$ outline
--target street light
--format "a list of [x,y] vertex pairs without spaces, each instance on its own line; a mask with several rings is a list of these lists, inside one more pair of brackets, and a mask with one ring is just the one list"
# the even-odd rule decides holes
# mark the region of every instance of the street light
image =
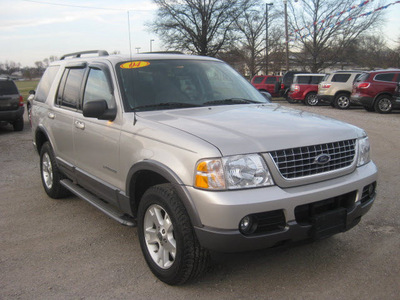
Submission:
[[154,39],[150,39],[150,52],[152,52],[152,42],[154,42]]
[[274,4],[272,3],[266,3],[266,16],[265,14],[266,21],[266,66],[265,71],[266,69],[266,75],[268,75],[269,56],[268,41],[268,6],[272,6]]
[[289,71],[289,56],[288,39],[288,24],[287,7],[287,0],[283,0],[284,5],[284,9],[285,25],[285,39],[286,57],[286,72]]

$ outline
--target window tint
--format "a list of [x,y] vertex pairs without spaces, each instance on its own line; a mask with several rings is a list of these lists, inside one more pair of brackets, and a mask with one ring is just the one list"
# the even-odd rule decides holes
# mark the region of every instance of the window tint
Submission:
[[375,76],[375,80],[380,81],[393,81],[395,74],[393,73],[386,73],[382,74],[379,74]]
[[[59,89],[57,97],[57,103],[60,105],[72,108],[77,108],[78,104],[80,101],[80,90],[83,77],[85,70],[80,68],[72,69],[67,68],[64,72],[62,80]],[[65,86],[64,84],[65,81]]]
[[0,95],[12,95],[19,94],[18,90],[14,82],[10,80],[0,80]]
[[268,77],[265,82],[267,84],[272,84],[276,82],[276,77]]
[[302,84],[309,84],[311,79],[310,76],[297,76],[297,82],[295,83]]
[[368,73],[362,73],[360,76],[359,75],[355,81],[357,82],[361,82],[367,80],[370,74]]
[[262,82],[264,78],[265,77],[260,76],[255,78],[254,79],[253,83],[256,84],[258,84]]
[[107,80],[106,76],[102,70],[94,69],[90,69],[85,89],[83,102],[85,103],[90,102],[96,100],[104,100],[108,103],[108,108],[113,108],[115,107],[112,95],[110,92],[109,84]]
[[352,74],[335,74],[332,78],[332,82],[347,82],[351,75]]
[[325,76],[311,76],[311,82],[309,83],[314,84],[319,84],[322,80],[324,77]]
[[59,69],[59,66],[51,66],[47,68],[40,81],[35,94],[35,101],[44,102],[45,102],[48,96],[51,87],[57,73]]

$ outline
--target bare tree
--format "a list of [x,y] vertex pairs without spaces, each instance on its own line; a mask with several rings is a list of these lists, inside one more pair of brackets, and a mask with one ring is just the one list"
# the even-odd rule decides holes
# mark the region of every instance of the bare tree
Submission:
[[158,5],[157,18],[150,26],[161,38],[167,48],[177,50],[188,51],[196,54],[203,55],[214,56],[230,44],[234,37],[233,30],[235,20],[251,5],[252,0],[152,0]]
[[[325,68],[335,65],[339,60],[344,50],[355,40],[362,34],[378,25],[381,18],[381,11],[377,11],[364,17],[359,16],[366,12],[373,11],[374,7],[370,5],[363,5],[352,8],[355,2],[351,0],[302,0],[297,5],[292,2],[288,2],[290,12],[289,17],[290,30],[295,34],[290,37],[295,40],[292,48],[297,51],[296,58],[298,63],[303,63],[311,72],[318,72]],[[296,54],[295,50],[292,55]]]

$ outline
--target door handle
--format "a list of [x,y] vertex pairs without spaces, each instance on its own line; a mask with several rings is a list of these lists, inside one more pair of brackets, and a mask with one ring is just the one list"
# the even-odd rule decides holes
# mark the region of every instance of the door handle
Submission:
[[80,121],[75,121],[75,127],[79,129],[84,130],[85,128],[85,123]]
[[53,119],[55,119],[55,114],[53,112],[49,112],[48,114],[48,118]]

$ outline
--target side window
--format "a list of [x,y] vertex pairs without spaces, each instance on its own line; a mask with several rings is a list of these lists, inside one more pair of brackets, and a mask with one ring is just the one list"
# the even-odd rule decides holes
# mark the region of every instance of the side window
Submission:
[[46,69],[46,70],[41,79],[38,85],[35,95],[35,101],[44,102],[45,102],[48,96],[51,87],[57,73],[59,69],[59,66],[51,66]]
[[311,80],[309,79],[311,79],[310,76],[298,76],[297,79],[298,77],[297,83],[300,84],[309,84]]
[[65,70],[58,90],[56,103],[62,106],[72,108],[77,108],[80,101],[80,97],[81,85],[85,71],[85,69],[81,68],[66,68]]
[[385,74],[380,74],[376,75],[374,79],[378,81],[389,81],[387,82],[393,81],[394,77],[395,74],[393,73],[383,73]]
[[325,76],[311,76],[311,82],[309,83],[314,84],[319,84],[322,80],[324,77]]
[[346,81],[350,78],[351,74],[335,74],[332,78],[332,82],[348,82]]
[[112,95],[110,92],[109,84],[107,80],[106,76],[102,70],[91,68],[89,72],[84,94],[83,103],[85,103],[97,100],[104,100],[107,102],[108,108],[114,108],[115,106]]
[[271,84],[276,82],[276,77],[269,77],[267,78],[265,83],[267,84]]

